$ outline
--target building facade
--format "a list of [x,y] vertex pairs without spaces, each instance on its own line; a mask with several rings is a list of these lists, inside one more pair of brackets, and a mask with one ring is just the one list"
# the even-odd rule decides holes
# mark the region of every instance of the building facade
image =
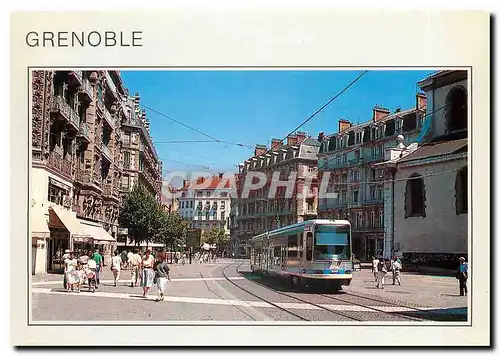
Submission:
[[[239,227],[232,229],[234,233],[231,239],[234,243],[234,248],[239,256],[249,256],[249,241],[252,237],[265,231],[311,219],[316,218],[318,202],[317,171],[317,156],[320,147],[320,143],[303,132],[297,132],[296,134],[287,136],[286,143],[279,139],[273,139],[269,149],[264,145],[257,145],[254,151],[254,155],[239,165],[239,173],[236,179],[237,194],[235,199],[237,206],[234,223]],[[253,172],[259,172],[264,174],[267,182],[261,188],[249,191],[248,196],[244,196],[245,182],[250,183],[246,176]],[[277,184],[278,180],[282,182],[292,182],[289,193],[287,193],[287,186]],[[274,180],[277,186],[275,195],[271,190]]]
[[65,71],[32,71],[32,124],[31,217],[33,273],[56,272],[63,268],[62,256],[65,249],[72,249],[78,252],[94,247],[100,248],[107,264],[118,233],[118,216],[121,199],[120,191],[123,169],[121,127],[126,114],[121,104],[126,92],[118,71],[92,71],[69,70]]
[[229,217],[231,209],[231,179],[227,179],[221,175],[210,177],[200,177],[196,180],[192,182],[184,181],[183,186],[177,193],[179,208],[179,212],[188,223],[189,228],[201,229],[202,234],[214,228],[224,229],[229,236]]
[[388,214],[393,214],[393,219],[387,219],[386,224],[388,230],[385,255],[390,256],[395,254],[402,255],[408,261],[417,261],[423,265],[446,268],[455,268],[459,256],[467,255],[468,247],[468,137],[468,87],[466,71],[440,71],[418,83],[429,99],[427,109],[425,128],[421,141],[409,146],[402,144],[397,148],[388,151],[387,160],[381,166],[385,167],[387,179],[386,195],[390,198],[387,210]]
[[346,120],[339,120],[338,132],[329,136],[325,136],[321,133],[318,138],[321,142],[320,152],[318,159],[318,179],[327,183],[326,193],[330,193],[329,197],[319,197],[319,217],[330,219],[345,219],[351,222],[352,228],[353,252],[359,260],[367,260],[374,255],[381,255],[384,251],[384,240],[387,232],[384,223],[384,186],[385,174],[384,169],[376,164],[384,161],[384,152],[387,148],[396,147],[398,134],[404,134],[408,142],[412,142],[418,139],[423,123],[427,103],[426,96],[422,94],[416,94],[416,107],[406,110],[397,109],[392,114],[388,109],[377,106],[373,108],[371,121],[356,125]]

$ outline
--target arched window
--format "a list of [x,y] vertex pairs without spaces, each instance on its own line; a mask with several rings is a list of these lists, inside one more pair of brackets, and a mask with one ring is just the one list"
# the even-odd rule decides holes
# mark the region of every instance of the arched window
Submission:
[[405,218],[415,216],[420,216],[425,217],[425,191],[424,182],[422,176],[418,174],[412,174],[407,181],[406,185],[405,198]]
[[462,214],[468,212],[468,170],[467,166],[463,167],[457,174],[455,185],[456,197],[456,210],[457,214]]
[[467,94],[466,89],[462,86],[456,86],[450,90],[446,98],[445,105],[446,103],[446,113],[447,133],[452,133],[456,131],[467,129]]

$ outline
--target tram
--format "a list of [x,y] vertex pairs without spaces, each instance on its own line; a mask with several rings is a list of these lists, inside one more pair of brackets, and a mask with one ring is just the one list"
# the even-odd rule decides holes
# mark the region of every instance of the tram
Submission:
[[251,248],[251,271],[287,278],[291,283],[300,285],[321,284],[334,291],[339,291],[343,285],[349,285],[352,279],[353,264],[351,250],[352,243],[350,222],[343,220],[338,220],[316,219],[294,224],[267,232],[256,236],[250,240]]

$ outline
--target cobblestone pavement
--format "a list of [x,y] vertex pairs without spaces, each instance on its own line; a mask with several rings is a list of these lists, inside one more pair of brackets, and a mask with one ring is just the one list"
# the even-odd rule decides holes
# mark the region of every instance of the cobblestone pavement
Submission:
[[167,285],[167,295],[163,302],[155,302],[156,289],[154,286],[148,299],[142,299],[142,288],[130,286],[130,270],[122,270],[119,285],[114,287],[109,266],[104,269],[99,287],[94,294],[83,288],[81,293],[68,293],[63,290],[62,275],[32,275],[32,322],[55,321],[75,322],[82,321],[140,321],[144,322],[189,321],[339,321],[347,322],[374,321],[418,322],[439,320],[444,321],[467,321],[467,298],[458,296],[458,283],[454,278],[436,277],[416,275],[403,275],[401,286],[392,286],[392,280],[388,279],[384,289],[377,289],[369,270],[356,271],[351,285],[338,294],[315,290],[301,290],[287,285],[274,278],[251,273],[248,260],[218,260],[217,263],[176,265],[171,265],[171,281]]

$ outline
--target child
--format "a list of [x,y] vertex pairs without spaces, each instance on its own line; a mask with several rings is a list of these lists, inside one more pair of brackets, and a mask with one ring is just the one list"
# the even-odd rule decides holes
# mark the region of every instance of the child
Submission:
[[80,293],[80,287],[83,282],[84,282],[85,278],[85,272],[83,268],[83,265],[81,261],[78,261],[77,264],[77,268],[75,272],[76,276],[75,275],[76,287],[77,293]]

